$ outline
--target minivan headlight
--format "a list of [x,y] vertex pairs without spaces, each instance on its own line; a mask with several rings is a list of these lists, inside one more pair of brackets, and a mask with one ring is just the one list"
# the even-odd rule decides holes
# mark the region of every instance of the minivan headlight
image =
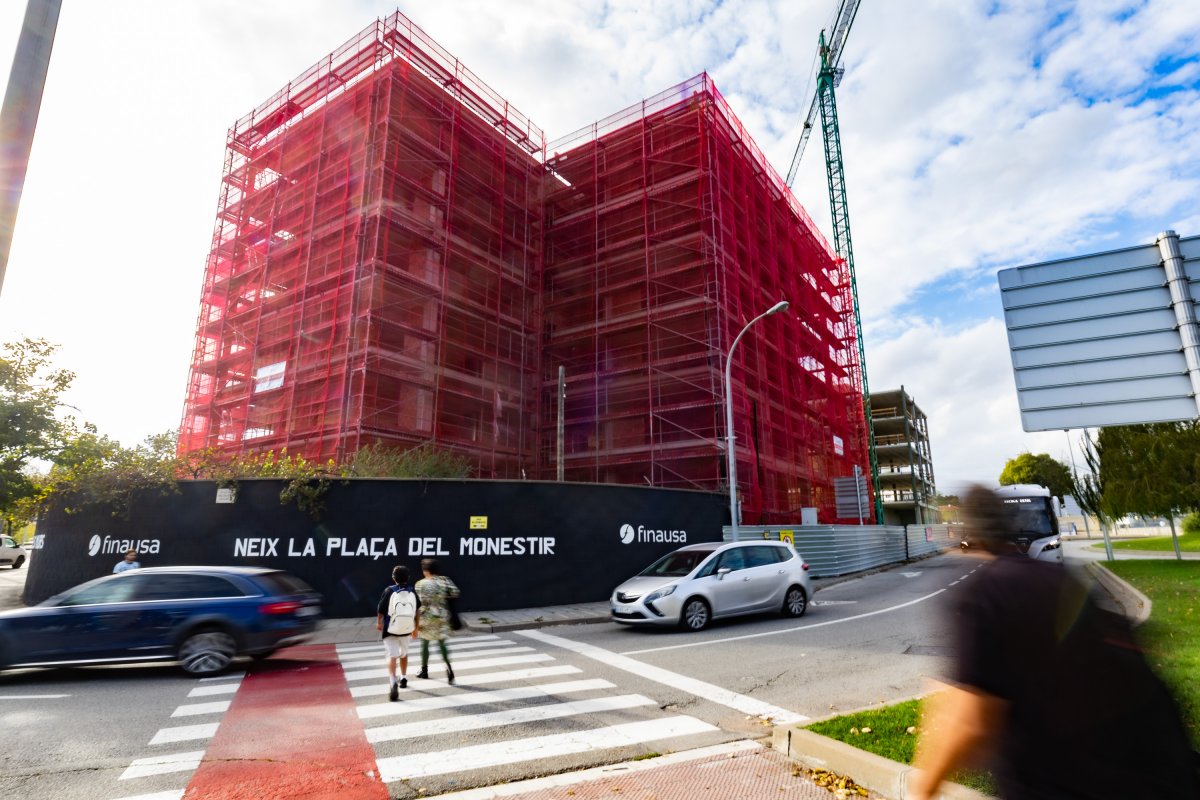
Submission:
[[644,602],[650,603],[670,595],[677,589],[676,585],[669,585],[656,590],[646,596]]

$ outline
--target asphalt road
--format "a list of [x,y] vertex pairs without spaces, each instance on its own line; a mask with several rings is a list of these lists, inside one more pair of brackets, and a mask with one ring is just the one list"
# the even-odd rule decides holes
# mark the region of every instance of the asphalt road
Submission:
[[[291,693],[292,699],[323,693],[345,695],[344,707],[328,706],[329,719],[357,716],[392,798],[417,797],[767,735],[772,723],[806,719],[916,696],[941,672],[949,648],[942,605],[978,561],[953,553],[826,587],[817,594],[805,617],[794,620],[771,615],[717,624],[702,633],[632,629],[609,624],[578,625],[456,639],[453,654],[459,685],[449,686],[436,656],[427,682],[412,677],[400,703],[389,703],[377,644],[342,646],[329,656],[342,661],[336,687],[314,683]],[[169,666],[35,670],[0,674],[0,728],[9,734],[0,753],[0,795],[42,799],[153,797],[157,800],[180,797],[218,728],[231,726],[228,700],[245,697],[262,669],[302,681],[321,672],[304,659],[274,659],[262,665],[241,665],[250,675],[243,681],[236,671],[219,681],[198,681]],[[22,577],[0,569],[0,592]],[[321,722],[310,717],[295,725],[310,734]],[[273,715],[293,712],[285,694],[282,706]]]

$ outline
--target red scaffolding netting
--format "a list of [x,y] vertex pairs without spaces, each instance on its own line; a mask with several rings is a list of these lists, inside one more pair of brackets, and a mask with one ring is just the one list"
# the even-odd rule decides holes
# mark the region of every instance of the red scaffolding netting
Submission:
[[745,522],[796,522],[803,507],[817,507],[823,522],[835,519],[832,481],[866,464],[866,438],[848,274],[705,74],[547,146],[541,131],[398,12],[370,26],[232,126],[179,441],[181,452],[290,450],[311,458],[344,461],[366,443],[433,444],[469,456],[479,477],[554,479],[558,466],[557,374],[565,368],[563,468],[566,479],[708,489],[725,488],[724,364],[729,345],[745,323],[782,298],[792,303],[789,313],[764,320],[739,343],[732,366],[738,472]]
[[[832,478],[853,475],[853,464],[865,465],[866,449],[856,346],[846,271],[745,132],[707,75],[701,75],[549,146],[543,295],[546,345],[543,373],[546,408],[557,390],[557,367],[566,370],[564,470],[567,479],[709,489],[725,486],[724,365],[729,346],[745,324],[783,298],[791,301],[789,312],[762,320],[738,345],[732,365],[736,452],[744,522],[795,521],[804,507],[817,507],[823,520],[835,519]],[[553,428],[545,426],[542,463],[552,467],[558,442]]]

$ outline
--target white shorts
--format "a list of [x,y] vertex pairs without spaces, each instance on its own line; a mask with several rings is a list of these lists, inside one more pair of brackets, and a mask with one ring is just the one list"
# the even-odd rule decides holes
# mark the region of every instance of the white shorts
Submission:
[[408,653],[410,637],[409,635],[390,635],[383,638],[383,641],[388,658],[398,658],[407,657]]

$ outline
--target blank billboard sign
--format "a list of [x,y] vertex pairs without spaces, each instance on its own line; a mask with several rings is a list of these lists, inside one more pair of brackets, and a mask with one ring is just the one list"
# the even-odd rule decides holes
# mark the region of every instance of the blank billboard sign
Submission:
[[1168,230],[1154,244],[1007,269],[998,274],[1023,429],[1037,431],[1197,419],[1200,388],[1200,335],[1196,326],[1196,298],[1200,298],[1200,237],[1180,238]]

